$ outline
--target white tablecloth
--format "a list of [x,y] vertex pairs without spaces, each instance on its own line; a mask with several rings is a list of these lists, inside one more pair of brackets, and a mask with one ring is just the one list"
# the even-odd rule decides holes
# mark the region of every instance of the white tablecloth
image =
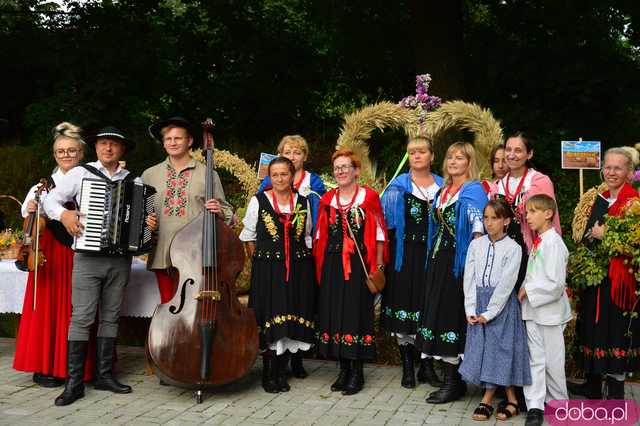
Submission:
[[[132,269],[126,293],[122,311],[122,316],[151,317],[156,307],[160,302],[160,297],[154,272],[147,271],[145,263],[134,257],[132,264]],[[0,313],[21,313],[28,274],[17,269],[14,264],[14,260],[1,260],[0,265]]]

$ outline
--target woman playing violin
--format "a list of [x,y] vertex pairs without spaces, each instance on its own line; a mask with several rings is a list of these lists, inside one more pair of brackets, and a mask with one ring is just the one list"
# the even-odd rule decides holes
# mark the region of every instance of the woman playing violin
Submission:
[[[20,323],[16,343],[16,349],[13,367],[17,370],[34,373],[33,381],[44,387],[53,387],[63,385],[66,374],[67,335],[71,310],[71,274],[73,261],[72,238],[59,221],[49,220],[39,240],[39,255],[46,262],[38,267],[36,284],[34,271],[29,273]],[[81,129],[70,123],[64,122],[57,125],[53,131],[53,154],[57,167],[48,184],[55,186],[69,170],[78,165],[83,160],[85,145],[80,135]],[[36,213],[38,205],[34,198],[39,185],[35,185],[28,193],[22,207],[23,218]],[[95,364],[95,358],[91,357],[85,368],[85,380],[92,380]],[[46,191],[43,191],[40,202],[46,196]],[[36,297],[36,301],[34,309],[34,292]],[[44,211],[40,209],[42,216]]]

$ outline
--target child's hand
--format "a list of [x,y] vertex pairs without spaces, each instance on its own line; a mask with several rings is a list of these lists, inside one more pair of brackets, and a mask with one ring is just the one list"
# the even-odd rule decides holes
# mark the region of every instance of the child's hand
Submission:
[[476,318],[478,323],[482,324],[486,324],[488,322],[484,316],[481,315]]
[[518,293],[518,299],[520,303],[522,303],[527,294],[526,295],[526,291],[524,287],[525,286],[521,287]]
[[472,315],[473,316],[467,316],[467,318],[468,324],[473,325],[477,323],[478,321],[477,317]]

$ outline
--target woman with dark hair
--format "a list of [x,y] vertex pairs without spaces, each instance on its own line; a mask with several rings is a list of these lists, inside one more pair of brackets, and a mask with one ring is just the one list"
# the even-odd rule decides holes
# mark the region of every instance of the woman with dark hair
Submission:
[[[537,194],[546,194],[555,200],[555,196],[553,184],[549,177],[533,168],[532,159],[534,152],[534,145],[532,139],[523,132],[517,132],[508,137],[505,146],[506,159],[509,170],[505,176],[494,183],[491,188],[490,198],[504,197],[514,211],[514,219],[508,230],[508,235],[526,249],[527,255],[533,243],[534,234],[525,220],[525,203],[528,198]],[[552,224],[558,234],[561,234],[559,215],[555,215]],[[524,273],[519,274],[518,287],[524,277]],[[521,269],[523,264],[526,265],[526,258],[522,258]]]
[[317,329],[319,352],[321,356],[338,358],[340,365],[340,374],[331,387],[332,391],[341,391],[345,395],[351,395],[360,391],[364,384],[363,361],[372,359],[375,355],[374,304],[374,295],[370,292],[366,283],[367,276],[383,274],[388,254],[386,229],[379,197],[372,189],[358,185],[357,181],[360,171],[360,161],[351,150],[337,150],[332,157],[333,173],[338,187],[326,193],[321,199],[313,251],[316,268],[316,278],[320,284],[318,300]]
[[295,168],[292,162],[284,157],[278,157],[270,162],[268,171],[272,189],[258,193],[251,198],[243,221],[244,227],[240,235],[252,260],[251,284],[249,306],[254,309],[259,328],[260,343],[263,359],[263,373],[262,384],[265,391],[271,393],[290,391],[286,376],[287,352],[291,354],[308,351],[316,340],[314,326],[316,285],[314,281],[313,262],[311,255],[311,215],[308,200],[292,190]]
[[507,174],[509,170],[506,160],[505,153],[505,148],[504,144],[499,144],[494,146],[491,152],[489,161],[489,165],[492,171],[491,179],[487,179],[482,181],[483,187],[488,194],[491,189],[491,185],[498,180],[503,178]]
[[[381,313],[381,324],[396,338],[401,356],[403,371],[401,386],[408,388],[416,387],[416,379],[414,371],[416,330],[418,326],[420,309],[423,300],[426,276],[425,265],[427,250],[428,218],[431,211],[431,204],[442,183],[442,178],[431,172],[433,153],[431,140],[421,137],[410,139],[407,145],[410,171],[400,175],[390,182],[381,199],[387,226],[390,232],[390,264],[386,271],[387,283],[383,293]],[[418,375],[418,381],[435,386],[443,385],[434,371],[432,358],[422,358]]]

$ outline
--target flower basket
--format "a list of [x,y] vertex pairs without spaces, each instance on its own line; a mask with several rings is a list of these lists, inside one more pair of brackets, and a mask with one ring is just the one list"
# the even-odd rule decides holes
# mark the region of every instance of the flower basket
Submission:
[[14,244],[13,245],[6,247],[4,247],[0,248],[0,259],[3,260],[16,259],[19,252],[19,248],[18,245]]

